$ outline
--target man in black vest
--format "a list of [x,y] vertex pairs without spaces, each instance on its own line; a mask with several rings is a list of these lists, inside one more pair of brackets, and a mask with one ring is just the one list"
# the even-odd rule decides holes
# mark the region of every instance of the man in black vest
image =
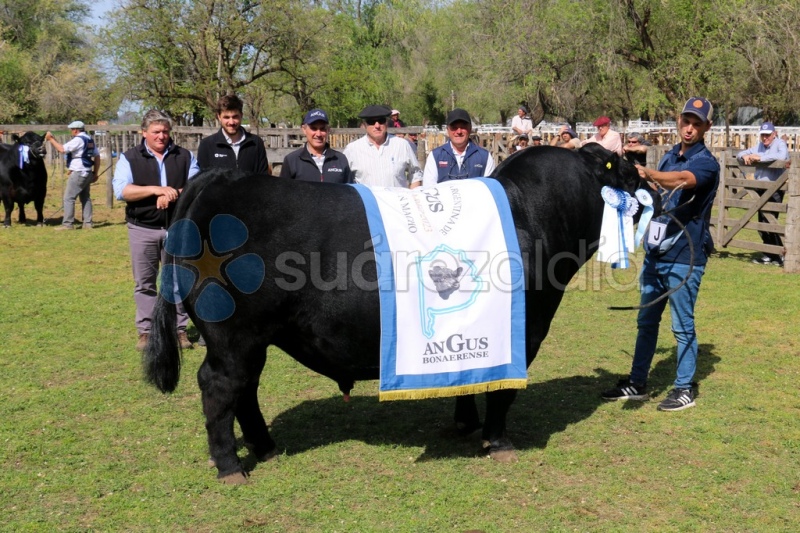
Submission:
[[[146,346],[150,331],[152,316],[157,297],[157,280],[160,266],[165,260],[164,244],[168,227],[171,222],[176,200],[189,179],[200,171],[192,152],[173,144],[170,136],[171,119],[157,110],[150,110],[145,115],[142,122],[143,142],[121,155],[116,166],[113,181],[114,192],[117,199],[127,201],[126,216],[135,288],[134,297],[136,305],[136,326],[138,334],[137,350],[143,350]],[[178,336],[182,348],[193,348],[186,334],[186,328],[189,319],[182,306],[178,304]]]
[[233,168],[258,174],[270,174],[269,164],[263,140],[258,136],[247,132],[241,125],[243,114],[243,102],[235,95],[225,95],[219,99],[217,104],[216,115],[221,127],[218,132],[202,139],[199,145],[197,153],[199,167],[203,170],[211,168]]

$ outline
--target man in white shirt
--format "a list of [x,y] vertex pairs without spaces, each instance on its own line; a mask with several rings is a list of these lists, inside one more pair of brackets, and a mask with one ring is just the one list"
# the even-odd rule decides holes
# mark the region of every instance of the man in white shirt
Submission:
[[422,182],[425,187],[452,180],[488,176],[495,170],[495,164],[490,152],[470,141],[470,135],[472,131],[472,122],[467,110],[456,108],[448,113],[446,120],[449,142],[432,150],[426,161]]
[[533,129],[533,124],[531,119],[528,115],[528,109],[524,106],[520,106],[518,109],[518,115],[512,118],[511,128],[516,135],[530,135]]
[[93,225],[93,208],[90,193],[91,183],[97,181],[100,161],[99,152],[96,147],[95,142],[85,131],[85,124],[81,121],[74,121],[68,125],[73,138],[62,146],[48,130],[44,138],[59,152],[67,155],[67,164],[70,171],[64,193],[63,200],[64,215],[60,226],[55,230],[74,230],[75,214],[75,202],[78,197],[82,205],[82,223],[84,229],[91,229]]
[[388,133],[387,120],[391,113],[391,109],[381,105],[371,105],[364,108],[358,116],[362,119],[361,127],[365,129],[366,135],[348,144],[343,152],[347,159],[356,183],[372,186],[414,188],[422,184],[422,172],[416,156],[410,144],[404,139]]

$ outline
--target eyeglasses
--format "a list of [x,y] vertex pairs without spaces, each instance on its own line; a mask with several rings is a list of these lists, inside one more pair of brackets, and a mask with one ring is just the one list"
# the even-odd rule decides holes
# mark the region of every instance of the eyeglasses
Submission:
[[386,124],[387,120],[386,117],[372,117],[370,118],[365,118],[364,121],[366,124],[371,126],[376,124],[382,124],[380,125]]

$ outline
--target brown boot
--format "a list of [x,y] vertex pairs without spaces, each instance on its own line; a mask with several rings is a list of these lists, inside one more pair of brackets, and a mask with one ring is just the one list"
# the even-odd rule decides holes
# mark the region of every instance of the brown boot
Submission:
[[142,333],[141,335],[140,333],[136,346],[136,350],[138,351],[142,351],[146,348],[148,341],[149,337],[149,333]]
[[185,331],[178,331],[178,338],[181,349],[192,349],[195,347],[189,339]]

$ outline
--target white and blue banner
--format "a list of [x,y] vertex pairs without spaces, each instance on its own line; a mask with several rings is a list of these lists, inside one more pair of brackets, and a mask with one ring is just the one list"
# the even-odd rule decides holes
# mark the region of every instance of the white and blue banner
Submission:
[[380,400],[442,397],[510,388],[524,388],[528,382],[525,352],[525,291],[522,260],[508,200],[501,185],[490,177],[448,182],[432,187],[414,189],[355,187],[364,202],[376,258],[381,310],[381,343]]

